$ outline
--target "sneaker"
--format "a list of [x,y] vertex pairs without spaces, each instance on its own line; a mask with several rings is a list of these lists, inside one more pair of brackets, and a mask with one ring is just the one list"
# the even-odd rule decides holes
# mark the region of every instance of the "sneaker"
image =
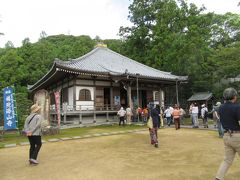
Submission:
[[30,164],[35,164],[36,165],[40,163],[38,161],[34,159],[31,159],[29,160]]
[[156,147],[154,148],[158,148],[159,147],[158,144],[153,145]]

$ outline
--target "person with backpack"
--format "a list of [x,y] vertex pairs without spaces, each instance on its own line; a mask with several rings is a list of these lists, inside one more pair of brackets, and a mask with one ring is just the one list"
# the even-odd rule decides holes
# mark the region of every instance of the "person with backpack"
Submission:
[[31,106],[31,114],[26,118],[24,126],[24,132],[25,132],[30,144],[29,155],[29,163],[33,165],[36,165],[40,163],[37,160],[38,154],[41,148],[42,144],[41,137],[42,133],[41,129],[42,117],[40,114],[41,107],[36,104],[35,104]]
[[203,126],[204,128],[208,128],[208,108],[204,105],[206,104],[202,104],[201,112],[201,116],[203,121]]
[[123,126],[125,126],[125,118],[126,112],[122,106],[119,111],[118,110],[117,114],[119,117],[119,127],[121,124],[121,122],[123,122]]

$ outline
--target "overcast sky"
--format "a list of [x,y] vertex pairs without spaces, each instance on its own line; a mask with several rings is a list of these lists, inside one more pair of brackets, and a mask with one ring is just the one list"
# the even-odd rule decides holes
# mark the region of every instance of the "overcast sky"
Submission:
[[[15,47],[20,46],[23,39],[29,37],[31,42],[36,42],[40,35],[41,31],[45,31],[49,35],[65,34],[76,35],[88,35],[92,38],[96,37],[97,34],[100,38],[105,39],[120,38],[117,36],[120,26],[129,26],[130,23],[127,17],[128,15],[128,7],[133,0],[125,0],[0,0],[0,32],[4,33],[4,36],[0,36],[0,47],[3,47],[7,41],[12,41]],[[239,13],[240,9],[237,5],[240,0],[188,0],[188,2],[192,2],[199,6],[204,4],[208,11],[219,13],[232,12]]]

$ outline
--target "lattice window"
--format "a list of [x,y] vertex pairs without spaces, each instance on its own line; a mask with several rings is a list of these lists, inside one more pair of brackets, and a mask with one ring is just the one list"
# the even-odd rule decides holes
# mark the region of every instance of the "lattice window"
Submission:
[[91,101],[91,94],[90,90],[86,89],[83,89],[79,91],[79,100],[82,101]]

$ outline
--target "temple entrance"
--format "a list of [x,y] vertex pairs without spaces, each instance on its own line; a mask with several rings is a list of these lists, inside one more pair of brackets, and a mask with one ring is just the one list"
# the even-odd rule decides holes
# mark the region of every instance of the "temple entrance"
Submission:
[[142,105],[141,103],[142,106],[140,107],[144,108],[147,107],[147,91],[146,90],[142,90],[141,93]]
[[125,88],[120,88],[120,103],[122,107],[126,108],[128,105],[127,94],[127,90],[123,89]]
[[111,102],[110,99],[110,88],[104,88],[104,105],[108,105],[109,106]]

